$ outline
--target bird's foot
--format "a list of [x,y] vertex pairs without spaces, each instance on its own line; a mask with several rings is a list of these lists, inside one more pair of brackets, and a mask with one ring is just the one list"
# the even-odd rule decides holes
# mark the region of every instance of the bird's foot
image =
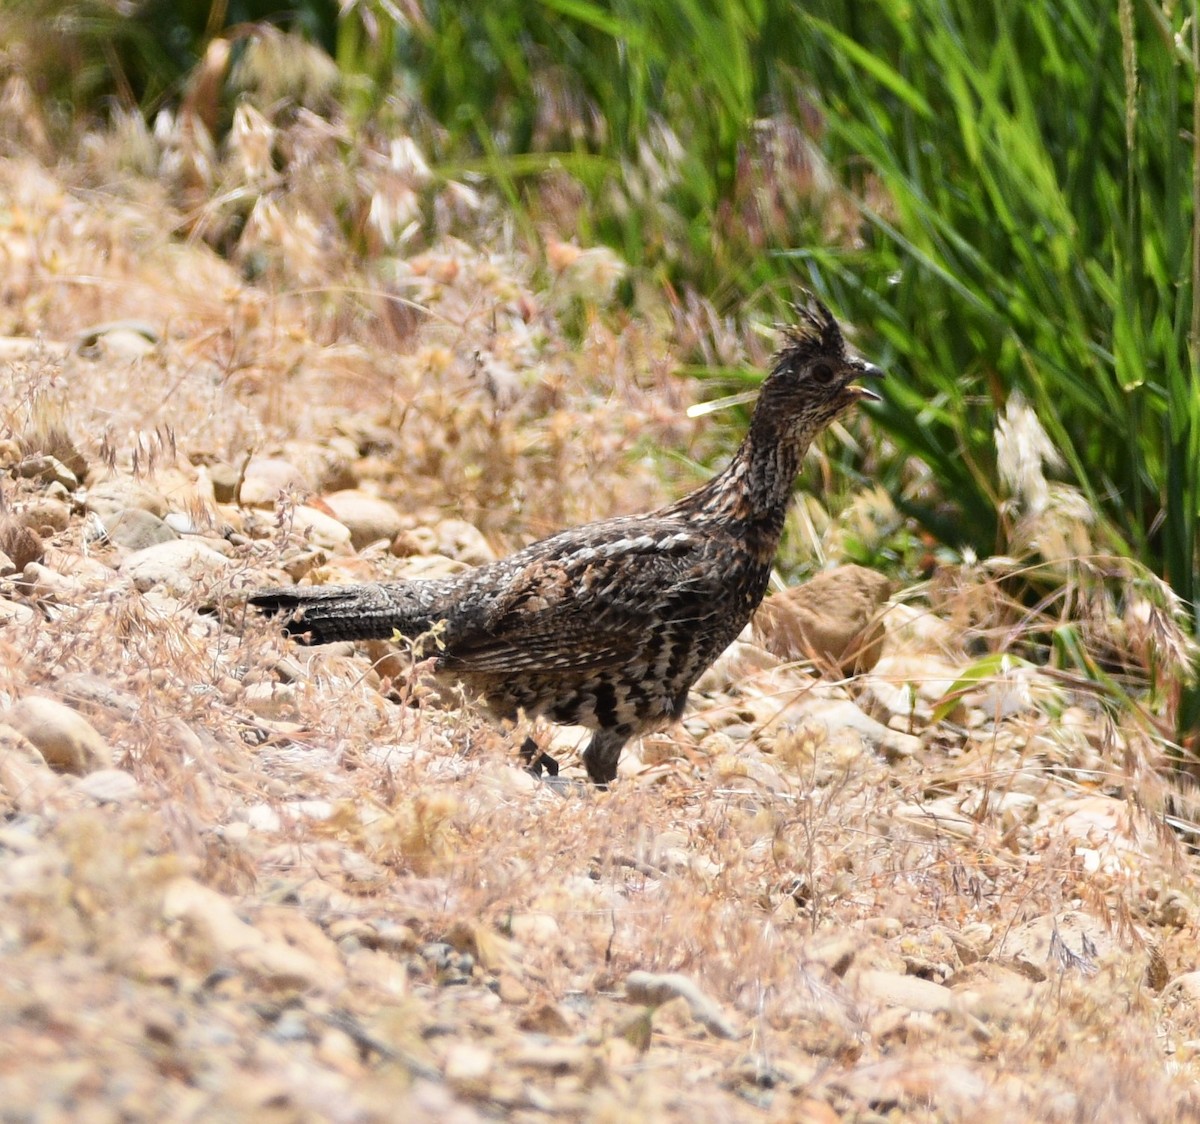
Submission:
[[592,785],[559,775],[560,768],[557,761],[541,749],[532,737],[527,737],[521,747],[520,756],[526,763],[526,771],[560,796],[579,795],[590,792]]
[[556,778],[559,773],[559,766],[556,760],[540,749],[536,741],[531,737],[526,737],[519,751],[521,758],[526,764],[526,770],[536,778],[541,779],[545,777]]

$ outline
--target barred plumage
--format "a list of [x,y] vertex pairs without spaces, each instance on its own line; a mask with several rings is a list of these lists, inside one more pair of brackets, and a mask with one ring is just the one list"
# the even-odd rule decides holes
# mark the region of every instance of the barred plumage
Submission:
[[881,375],[877,368],[847,354],[838,324],[822,303],[809,297],[761,389],[748,433],[728,466],[705,486],[658,512],[595,522],[538,541],[513,555],[450,579],[267,590],[250,597],[251,604],[268,613],[285,614],[285,630],[309,643],[402,636],[415,639],[437,627],[437,646],[428,646],[438,671],[459,680],[499,717],[514,717],[520,711],[590,728],[594,734],[583,756],[589,778],[603,786],[614,779],[621,750],[630,737],[680,718],[691,685],[743,628],[765,593],[796,474],[811,439],[861,399],[879,397],[853,380]]

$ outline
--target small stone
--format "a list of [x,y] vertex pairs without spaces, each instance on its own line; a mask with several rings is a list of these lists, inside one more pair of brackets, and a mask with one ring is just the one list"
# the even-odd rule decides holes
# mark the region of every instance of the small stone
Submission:
[[198,583],[214,584],[230,566],[229,559],[198,540],[189,538],[164,542],[133,552],[120,565],[120,573],[131,580],[136,588],[143,592],[158,586],[174,596],[184,596],[191,592]]
[[716,1003],[710,998],[688,977],[677,973],[660,974],[641,971],[630,972],[626,979],[626,997],[628,1001],[649,1006],[661,1006],[679,995],[687,1001],[693,1018],[717,1037],[730,1039],[738,1037],[738,1032]]
[[914,756],[921,748],[920,738],[913,735],[892,730],[867,714],[852,700],[825,694],[823,688],[806,692],[800,696],[786,714],[786,720],[791,721],[793,717],[802,717],[805,726],[818,722],[825,728],[831,738],[853,731],[869,744],[880,749],[890,761]]
[[[35,613],[33,609],[26,605],[6,599],[0,597],[0,628],[8,625],[25,626],[30,624],[34,621]],[[3,567],[0,565],[0,575],[3,575]]]
[[30,563],[41,563],[45,556],[45,547],[40,537],[36,531],[14,519],[5,519],[0,524],[0,551],[7,555],[15,569],[23,571]]
[[157,346],[154,338],[148,336],[138,327],[115,324],[91,330],[85,335],[81,336],[80,353],[92,358],[103,358],[111,361],[132,363],[153,352]]
[[42,809],[47,801],[59,792],[64,782],[49,769],[41,752],[21,732],[6,724],[0,724],[0,792],[5,793],[19,810],[25,812],[36,812]]
[[815,935],[807,941],[803,947],[803,958],[805,963],[815,963],[823,965],[833,974],[840,977],[845,975],[862,947],[862,939],[846,934],[833,933]]
[[955,943],[950,933],[942,927],[935,925],[904,934],[897,940],[895,949],[903,957],[907,974],[929,981],[943,982],[962,966]]
[[30,598],[35,601],[65,601],[74,599],[84,591],[85,586],[83,582],[71,578],[37,562],[31,562],[22,569],[21,582]]
[[857,990],[864,1000],[890,1007],[900,1007],[910,1011],[932,1013],[950,1010],[953,1004],[953,993],[947,987],[919,977],[870,968],[862,972],[857,978]]
[[[547,1001],[535,1005],[522,1013],[517,1024],[520,1030],[556,1037],[565,1037],[571,1035],[576,1029],[572,1021],[568,1019],[560,1007],[552,1002]],[[685,1002],[679,998],[674,1002]]]
[[236,502],[239,482],[241,478],[240,469],[220,461],[207,466],[207,472],[211,483],[215,502],[222,504],[231,504]]
[[1068,971],[1090,978],[1098,971],[1100,962],[1119,949],[1116,939],[1105,921],[1079,910],[1069,910],[1062,913],[1044,915],[1009,930],[992,954],[994,958],[1012,961],[1032,979],[1042,980]]
[[1026,973],[993,961],[981,961],[960,971],[948,983],[960,1009],[981,1022],[1001,1029],[1020,1024],[1032,1016],[1034,1006],[1044,998],[1044,986],[1033,982]]
[[560,935],[560,926],[554,917],[546,913],[524,913],[515,915],[511,918],[510,929],[513,938],[524,944],[544,946],[557,940]]
[[43,497],[28,504],[15,514],[17,521],[30,529],[43,534],[47,532],[56,533],[66,530],[70,520],[70,509],[67,504],[55,499]]
[[329,514],[310,506],[302,505],[295,508],[291,513],[291,520],[295,530],[305,534],[308,540],[315,546],[332,552],[343,551],[351,545],[352,539],[350,529]]
[[157,491],[138,481],[125,477],[116,477],[89,487],[85,499],[85,505],[88,511],[93,512],[102,518],[129,508],[135,508],[147,511],[161,518],[167,511],[166,501]]
[[1200,1041],[1200,971],[1192,971],[1183,974],[1170,981],[1164,989],[1161,1002],[1163,1013],[1168,1019],[1167,1026],[1172,1038],[1183,1040]]
[[176,943],[188,949],[193,957],[214,966],[230,962],[265,984],[289,990],[303,990],[323,987],[331,982],[328,965],[282,940],[270,940],[256,928],[240,918],[231,901],[220,893],[186,877],[177,879],[168,885],[164,894],[162,914]]
[[278,458],[253,458],[247,466],[240,490],[240,502],[245,506],[272,507],[284,494],[303,495],[311,492],[311,487],[297,468],[289,462]]
[[112,541],[132,551],[138,551],[158,544],[175,540],[179,537],[170,526],[151,512],[138,508],[126,508],[102,518],[102,525],[107,537]]
[[17,466],[18,475],[28,479],[39,478],[61,485],[71,493],[79,487],[79,477],[55,456],[44,454],[34,454],[23,459]]
[[296,688],[290,684],[267,682],[261,682],[247,686],[242,696],[242,702],[250,711],[260,717],[273,720],[296,718],[298,711],[299,695]]
[[474,1096],[486,1096],[489,1091],[490,1079],[495,1062],[495,1055],[490,1049],[468,1042],[459,1042],[452,1045],[447,1054],[445,1066],[445,1077],[448,1083],[461,1093]]
[[102,804],[123,804],[137,798],[141,791],[136,779],[124,770],[114,769],[100,769],[80,779],[74,786],[75,791]]
[[404,964],[385,953],[368,948],[359,948],[346,957],[347,980],[355,985],[364,986],[390,998],[406,995],[409,991],[408,973]]
[[361,1079],[367,1072],[361,1058],[361,1049],[352,1037],[339,1028],[331,1027],[322,1032],[315,1051],[316,1060],[323,1066],[351,1079]]
[[817,575],[804,584],[774,595],[763,602],[754,618],[753,625],[755,638],[779,658],[789,660],[811,659],[832,662],[842,674],[850,675],[870,670],[879,660],[885,636],[882,613],[892,589],[891,581],[883,575],[861,566],[847,565]]
[[106,741],[82,715],[56,700],[39,696],[30,696],[20,700],[3,715],[3,721],[21,734],[39,750],[49,766],[57,772],[82,775],[112,766],[112,753]]
[[121,689],[101,676],[87,672],[73,672],[59,677],[55,683],[56,691],[71,705],[83,708],[97,707],[127,721],[135,718],[142,711],[143,701],[131,692]]
[[484,565],[496,560],[496,553],[478,528],[465,520],[449,518],[441,520],[437,523],[434,529],[438,553],[472,566]]
[[498,995],[502,1002],[512,1005],[521,1006],[528,1002],[531,997],[529,989],[515,977],[503,972],[498,979]]
[[368,493],[357,490],[346,490],[332,493],[323,497],[323,503],[337,520],[349,529],[353,546],[359,551],[373,542],[382,541],[391,542],[403,529],[402,517],[391,504]]
[[163,522],[178,535],[203,535],[212,528],[202,525],[188,513],[177,511],[171,511],[164,517]]

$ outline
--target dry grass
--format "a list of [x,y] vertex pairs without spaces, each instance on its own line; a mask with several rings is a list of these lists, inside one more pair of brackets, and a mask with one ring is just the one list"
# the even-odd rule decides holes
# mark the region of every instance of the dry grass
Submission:
[[[238,591],[319,567],[361,577],[429,562],[311,542],[296,520],[297,501],[351,485],[389,500],[419,537],[449,514],[473,524],[496,552],[568,523],[654,504],[692,483],[639,450],[701,448],[661,335],[604,309],[606,277],[570,278],[510,247],[489,204],[418,237],[382,271],[363,267],[320,223],[320,184],[340,172],[312,140],[309,178],[256,195],[241,235],[216,235],[226,202],[261,174],[246,153],[210,153],[210,173],[177,132],[148,154],[155,177],[97,175],[121,164],[101,137],[82,147],[88,162],[51,169],[26,157],[0,162],[1,504],[5,518],[35,532],[34,558],[1,581],[0,706],[39,694],[63,700],[89,720],[111,755],[73,775],[46,767],[12,731],[0,735],[0,1099],[6,1119],[666,1119],[1159,1120],[1197,1117],[1196,860],[1164,824],[1190,804],[1150,721],[1131,706],[1111,712],[1097,682],[1007,663],[971,677],[968,641],[1004,651],[1024,625],[994,567],[960,570],[892,610],[884,661],[858,681],[831,684],[739,645],[704,679],[686,723],[631,753],[615,791],[561,799],[515,767],[511,737],[362,650],[296,651],[237,608]],[[103,496],[185,524],[216,553],[184,580],[131,579],[123,549],[94,535]],[[213,484],[268,457],[288,461],[302,482],[275,504],[217,503]],[[683,974],[715,1006],[629,1002],[625,982],[633,971]],[[1136,670],[1171,632],[1166,612],[1143,611],[1124,658]],[[46,451],[83,480],[84,491],[24,470]],[[423,205],[448,213],[461,190],[415,183]]]

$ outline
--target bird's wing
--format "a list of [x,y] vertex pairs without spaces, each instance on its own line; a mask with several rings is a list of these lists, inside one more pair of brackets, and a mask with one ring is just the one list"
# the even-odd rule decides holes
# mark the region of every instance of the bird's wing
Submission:
[[681,521],[631,517],[552,537],[488,568],[494,596],[463,599],[478,602],[481,611],[456,618],[447,633],[443,665],[486,674],[603,669],[628,661],[645,642],[656,621],[669,609],[676,622],[691,612],[702,617],[714,591],[706,588],[720,578],[703,562],[706,540]]

